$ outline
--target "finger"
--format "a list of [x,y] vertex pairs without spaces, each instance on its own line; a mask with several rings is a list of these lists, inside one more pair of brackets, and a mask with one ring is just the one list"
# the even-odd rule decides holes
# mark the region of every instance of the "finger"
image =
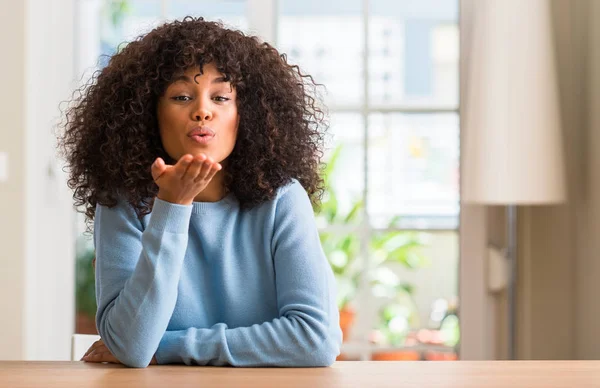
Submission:
[[95,351],[94,351],[89,354],[84,356],[81,360],[87,362],[98,362],[94,360],[96,360],[99,358],[97,357],[99,353]]
[[157,181],[162,175],[166,170],[166,165],[163,159],[159,157],[155,161],[152,165],[151,168],[151,173],[154,181]]
[[92,350],[89,354],[86,355],[81,359],[86,360],[90,358],[93,359],[99,355],[99,354],[110,353],[111,353],[109,349],[105,345],[97,347],[96,348]]
[[199,154],[201,155],[196,155],[193,159],[191,164],[186,172],[182,178],[183,179],[185,179],[194,180],[198,174],[201,170],[203,163],[206,158],[207,157],[203,154]]
[[199,173],[196,178],[195,183],[197,183],[204,180],[204,179],[210,171],[212,164],[213,163],[211,158],[209,156],[204,162],[202,169]]
[[89,355],[91,353],[96,349],[97,349],[103,345],[104,345],[103,341],[101,340],[97,340],[99,341],[94,342],[86,352],[84,355],[85,356]]
[[96,353],[90,355],[86,357],[84,361],[89,362],[99,363],[104,362],[119,363],[121,362],[109,352],[107,350],[106,352]]
[[102,361],[99,362],[119,363],[121,362],[113,355],[113,354],[108,351],[101,353],[98,356]]
[[214,162],[212,158],[208,157],[206,161],[204,163],[202,170],[198,175],[195,181],[196,183],[205,180],[206,178],[210,173],[212,169]]
[[90,348],[86,354],[82,357],[82,360],[86,361],[85,360],[90,357],[98,354],[108,350],[105,346],[99,346],[92,349]]
[[209,173],[204,179],[209,181],[213,179],[213,178],[222,168],[222,167],[219,163],[215,163]]
[[190,165],[193,159],[192,155],[188,154],[187,154],[183,156],[179,159],[179,160],[175,166],[175,175],[181,178],[183,177]]

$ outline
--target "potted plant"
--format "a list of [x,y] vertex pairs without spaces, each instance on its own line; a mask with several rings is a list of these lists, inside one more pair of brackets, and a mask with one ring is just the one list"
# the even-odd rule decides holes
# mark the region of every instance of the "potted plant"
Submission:
[[[411,327],[416,327],[418,318],[416,312],[416,308],[410,305],[413,304],[411,295],[404,295],[396,300],[385,305],[380,309],[379,320],[379,325],[373,337],[373,342],[377,344],[387,346],[385,348],[373,351],[371,359],[375,361],[391,361],[420,360],[422,355],[417,351],[408,349],[394,348],[403,346],[411,332]],[[403,300],[404,298],[411,299],[411,301]],[[400,295],[404,294],[400,291]]]
[[[371,285],[374,295],[386,301],[380,309],[378,329],[375,331],[377,335],[374,342],[390,347],[403,346],[412,328],[419,327],[418,309],[413,297],[415,288],[412,284],[402,281],[391,267],[395,265],[400,265],[405,268],[416,270],[426,265],[427,261],[420,251],[423,245],[420,233],[408,231],[396,231],[392,230],[372,239],[371,248],[373,253],[371,257],[375,262],[375,270],[371,271]],[[373,351],[372,360],[420,360],[420,354],[414,350],[396,349]]]
[[[348,339],[350,329],[355,321],[355,311],[351,304],[355,296],[358,284],[360,267],[359,257],[360,253],[360,238],[356,233],[349,231],[339,232],[320,231],[321,244],[335,276],[337,287],[337,302],[340,313],[340,324],[343,334],[344,340]],[[325,190],[320,209],[315,214],[318,221],[322,224],[341,227],[356,226],[360,223],[360,211],[362,207],[362,201],[360,200],[354,203],[349,212],[345,213],[339,211],[337,195],[332,185],[332,179],[341,150],[341,145],[334,149],[325,168],[323,175],[325,183]]]
[[[360,258],[360,237],[357,233],[364,205],[362,199],[355,201],[347,212],[340,212],[336,193],[332,185],[332,181],[342,147],[338,146],[333,151],[324,171],[325,191],[321,207],[316,214],[317,220],[322,224],[335,227],[330,230],[321,230],[320,235],[322,246],[336,278],[338,294],[338,307],[340,311],[340,324],[345,341],[349,336],[351,327],[355,319],[355,310],[352,305],[357,292],[360,275],[363,270]],[[375,297],[397,298],[401,295],[411,295],[414,287],[407,283],[400,282],[396,274],[388,266],[391,262],[413,269],[419,268],[425,261],[419,249],[423,246],[418,233],[400,230],[391,230],[380,234],[373,234],[369,242],[369,247],[373,268],[367,275],[371,290]],[[392,228],[396,227],[399,217],[390,220],[388,227]]]
[[[371,359],[381,361],[418,360],[422,359],[439,361],[444,360],[454,360],[458,359],[456,348],[460,338],[459,321],[456,311],[456,305],[451,303],[446,310],[437,328],[427,329],[419,329],[417,333],[410,328],[419,326],[416,313],[416,307],[414,310],[407,306],[414,305],[412,298],[412,293],[407,293],[403,297],[401,291],[397,299],[383,306],[379,315],[380,320],[378,329],[372,334],[372,341],[377,344],[384,345],[381,350],[374,351]],[[400,349],[393,349],[393,347],[413,346],[418,344],[426,347],[432,345],[431,350],[419,351],[408,348]],[[442,349],[443,345],[447,349]]]

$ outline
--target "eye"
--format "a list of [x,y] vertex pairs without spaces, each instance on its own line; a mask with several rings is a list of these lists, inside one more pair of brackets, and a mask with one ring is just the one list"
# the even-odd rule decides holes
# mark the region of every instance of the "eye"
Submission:
[[171,98],[174,100],[183,102],[191,100],[191,97],[187,96],[176,96]]
[[223,102],[228,101],[231,99],[223,96],[217,96],[213,98],[214,100],[218,102]]

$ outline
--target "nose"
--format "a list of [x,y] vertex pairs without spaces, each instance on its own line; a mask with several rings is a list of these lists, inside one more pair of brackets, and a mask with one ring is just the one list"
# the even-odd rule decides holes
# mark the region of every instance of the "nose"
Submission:
[[212,118],[212,113],[208,110],[203,108],[199,108],[195,113],[195,117],[193,118],[197,121],[202,121],[200,122],[206,121],[210,121]]
[[196,101],[197,102],[193,105],[192,115],[192,120],[200,122],[208,121],[212,119],[212,113],[210,103],[211,102],[209,98],[204,96],[200,96]]

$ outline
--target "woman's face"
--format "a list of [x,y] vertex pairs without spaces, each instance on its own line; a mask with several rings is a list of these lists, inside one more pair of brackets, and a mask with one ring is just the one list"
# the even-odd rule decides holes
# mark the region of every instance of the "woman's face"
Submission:
[[225,75],[219,72],[214,63],[203,65],[203,69],[195,68],[188,69],[184,74],[168,86],[164,95],[160,97],[157,110],[158,122],[162,144],[168,155],[176,161],[185,154],[195,155],[203,153],[217,162],[221,162],[230,155],[236,142],[239,119],[236,101],[236,92],[229,82],[225,81]]

